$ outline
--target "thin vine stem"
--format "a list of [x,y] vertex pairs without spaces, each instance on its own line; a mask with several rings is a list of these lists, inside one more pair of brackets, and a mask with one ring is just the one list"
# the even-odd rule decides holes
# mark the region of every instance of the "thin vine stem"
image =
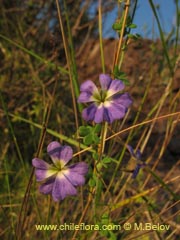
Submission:
[[130,0],[127,0],[125,4],[124,16],[122,25],[121,32],[118,44],[117,50],[113,64],[113,69],[114,71],[114,67],[117,65],[118,65],[119,58],[122,47],[123,41],[124,30],[125,30],[127,18],[128,17],[128,13],[130,5]]

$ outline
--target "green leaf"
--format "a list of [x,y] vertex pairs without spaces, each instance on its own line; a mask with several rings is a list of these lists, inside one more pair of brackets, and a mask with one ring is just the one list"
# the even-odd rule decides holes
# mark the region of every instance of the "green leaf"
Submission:
[[136,33],[135,35],[137,40],[138,39],[142,38],[140,34]]
[[96,166],[96,167],[100,172],[101,170],[103,165],[100,161]]
[[101,223],[104,224],[109,224],[109,217],[108,213],[104,213],[101,218]]
[[90,134],[86,135],[83,140],[84,144],[87,145],[91,145],[93,142],[93,136],[91,132]]
[[142,37],[138,34],[128,34],[128,38],[130,38],[136,40],[140,39]]
[[94,133],[93,137],[93,141],[95,144],[99,144],[100,142],[100,138],[96,135]]
[[116,235],[111,231],[109,231],[110,237],[109,239],[112,240],[117,240]]
[[107,230],[101,230],[100,233],[101,235],[106,237],[108,240],[109,235],[109,231]]
[[114,23],[112,26],[113,30],[118,31],[120,31],[122,27],[122,24],[120,23]]
[[128,26],[132,24],[132,19],[130,15],[127,17],[126,24],[127,25],[125,26],[130,27]]
[[98,153],[94,152],[92,155],[92,156],[94,160],[98,160]]
[[113,71],[114,75],[118,75],[119,74],[119,70],[117,65],[116,64]]
[[129,80],[125,79],[122,79],[121,77],[122,82],[127,86],[131,85],[130,84]]
[[134,34],[128,34],[128,38],[134,39]]
[[130,85],[130,82],[127,80],[126,75],[124,72],[119,71],[118,67],[119,66],[115,65],[113,72],[115,78],[120,80],[126,85]]
[[90,187],[95,187],[96,185],[96,180],[92,178],[91,177],[88,183]]
[[90,126],[80,126],[79,128],[79,132],[80,136],[85,136],[89,134],[89,132],[90,134],[92,130]]
[[96,124],[94,128],[94,132],[96,133],[100,133],[101,129],[101,124]]
[[101,195],[102,189],[102,184],[101,180],[96,177],[96,188],[95,203],[98,205],[100,202]]
[[106,157],[102,159],[102,162],[105,163],[111,163],[112,162],[112,158],[108,157]]
[[132,23],[133,24],[128,25],[128,27],[132,29],[137,28],[137,25]]

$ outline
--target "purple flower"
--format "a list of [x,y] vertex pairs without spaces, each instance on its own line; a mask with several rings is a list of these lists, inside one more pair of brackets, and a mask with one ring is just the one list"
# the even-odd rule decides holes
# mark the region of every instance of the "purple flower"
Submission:
[[135,179],[139,172],[141,168],[145,167],[147,165],[145,163],[139,164],[141,163],[138,163],[132,173],[132,178]]
[[138,174],[141,168],[145,167],[147,165],[144,161],[143,163],[141,160],[142,159],[142,155],[139,149],[138,148],[136,152],[133,151],[135,150],[131,147],[133,146],[127,145],[127,149],[128,149],[132,157],[133,157],[137,160],[141,161],[141,162],[142,163],[137,163],[135,168],[132,172],[132,178],[136,178],[136,177]]
[[84,176],[88,171],[88,166],[85,162],[80,162],[69,166],[65,165],[71,160],[73,154],[71,146],[61,146],[59,142],[54,141],[49,144],[47,148],[47,151],[53,162],[53,164],[48,164],[43,160],[36,158],[32,159],[32,164],[35,168],[36,181],[44,181],[44,182],[39,189],[41,193],[48,194],[52,194],[54,201],[62,200],[68,195],[76,195],[77,193],[76,187],[84,184],[85,180]]
[[132,102],[132,101],[128,93],[124,93],[120,92],[124,89],[124,85],[122,81],[117,79],[112,80],[110,76],[106,74],[100,74],[99,79],[101,87],[99,90],[94,83],[90,80],[85,81],[82,85],[81,83],[80,91],[81,91],[80,95],[78,99],[78,102],[85,103],[90,103],[90,105],[82,111],[82,116],[84,120],[89,121],[93,121],[96,123],[100,123],[104,121],[111,123],[115,120],[123,118],[125,114],[127,111],[127,109]]
[[141,160],[142,156],[142,154],[138,148],[135,153],[134,150],[132,147],[133,146],[127,145],[127,148],[131,155],[133,157],[138,160]]

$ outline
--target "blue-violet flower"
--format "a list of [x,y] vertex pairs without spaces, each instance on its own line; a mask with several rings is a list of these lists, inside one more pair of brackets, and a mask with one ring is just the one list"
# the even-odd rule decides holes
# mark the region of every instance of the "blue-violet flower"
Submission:
[[47,151],[53,162],[53,164],[49,164],[39,158],[35,158],[32,160],[32,164],[35,168],[35,174],[37,182],[44,181],[44,182],[39,189],[41,193],[48,194],[52,194],[54,201],[62,200],[68,195],[76,195],[77,193],[76,187],[84,184],[85,180],[84,176],[88,171],[88,166],[85,162],[81,162],[68,166],[66,165],[70,160],[72,158],[73,154],[72,148],[69,146],[61,146],[59,142],[54,141],[49,144],[47,148]]
[[134,149],[131,147],[133,146],[127,145],[127,148],[131,155],[131,156],[135,158],[136,160],[141,161],[141,163],[137,163],[135,168],[132,172],[132,178],[133,178],[135,179],[139,172],[141,168],[145,167],[147,164],[144,162],[142,162],[142,154],[138,148],[135,153]]
[[112,123],[114,120],[123,118],[128,108],[132,102],[132,101],[128,93],[122,93],[122,91],[125,87],[122,81],[117,79],[112,80],[110,76],[107,74],[100,74],[99,79],[101,87],[99,90],[94,83],[90,80],[88,80],[81,84],[80,90],[81,92],[78,99],[78,102],[83,103],[91,103],[89,106],[82,111],[82,116],[84,120],[89,121],[93,121],[96,123],[100,123],[104,121],[109,122],[107,123]]

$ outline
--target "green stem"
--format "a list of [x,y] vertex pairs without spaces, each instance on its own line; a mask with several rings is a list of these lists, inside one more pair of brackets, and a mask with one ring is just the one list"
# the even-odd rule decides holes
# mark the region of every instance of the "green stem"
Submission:
[[68,71],[66,70],[62,67],[58,66],[58,67],[53,63],[49,61],[48,61],[35,53],[31,50],[29,50],[21,45],[17,43],[14,41],[13,41],[7,37],[1,34],[0,33],[0,38],[4,39],[4,40],[13,45],[17,47],[26,53],[32,56],[41,62],[43,62],[43,63],[48,65],[48,66],[57,68],[62,74],[68,74]]
[[99,157],[98,156],[98,160],[97,164],[98,163],[101,161],[104,151],[105,145],[105,141],[107,133],[107,129],[108,123],[106,122],[104,122],[102,126],[101,133],[101,135],[100,140],[101,140],[98,151]]
[[25,174],[25,176],[27,176],[26,173],[26,167],[24,162],[23,159],[18,143],[16,138],[12,124],[10,119],[9,116],[8,110],[6,105],[1,91],[0,92],[0,99],[2,103],[2,106],[4,110],[4,112],[6,116],[9,129],[12,136],[13,141],[17,152],[18,158],[19,158]]
[[105,142],[107,131],[107,122],[104,122],[102,125],[101,133],[101,137],[100,139],[101,141],[98,147],[98,160],[95,160],[94,171],[95,178],[96,180],[95,191],[94,204],[94,208],[96,212],[96,207],[99,202],[99,200],[101,196],[102,189],[101,172],[102,166],[101,162],[104,151],[105,146]]
[[163,45],[164,52],[169,68],[171,76],[173,76],[174,70],[173,72],[173,67],[170,60],[167,49],[167,47],[164,36],[163,31],[161,27],[161,26],[158,15],[157,16],[157,12],[155,8],[154,4],[152,0],[149,0],[150,5],[152,9],[154,15],[157,23],[160,35],[161,40]]
[[98,16],[98,20],[99,28],[98,26],[99,32],[99,36],[100,46],[101,60],[102,68],[102,72],[105,73],[105,69],[104,54],[103,48],[102,33],[102,13],[101,0],[99,0],[99,6],[98,10],[99,14]]

